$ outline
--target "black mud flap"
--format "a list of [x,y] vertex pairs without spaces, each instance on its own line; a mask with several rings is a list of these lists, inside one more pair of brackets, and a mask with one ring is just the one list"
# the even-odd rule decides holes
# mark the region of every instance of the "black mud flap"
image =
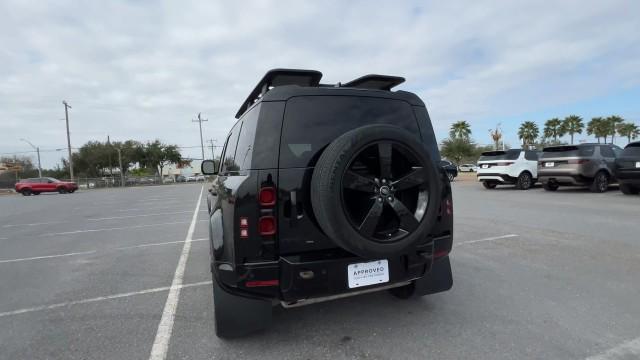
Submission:
[[435,261],[432,266],[430,273],[423,277],[415,281],[415,291],[414,295],[421,296],[442,292],[451,289],[453,281],[452,280],[452,274],[449,256],[446,256]]
[[265,300],[249,298],[233,295],[222,289],[214,277],[213,282],[213,286],[215,317],[215,327],[216,335],[221,338],[230,338],[241,337],[260,330],[266,329],[271,325],[272,315],[272,302]]

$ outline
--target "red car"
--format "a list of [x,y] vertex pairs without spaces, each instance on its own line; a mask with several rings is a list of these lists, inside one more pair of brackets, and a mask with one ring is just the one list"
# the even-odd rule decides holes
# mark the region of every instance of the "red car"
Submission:
[[31,178],[29,179],[23,179],[16,183],[15,188],[16,192],[22,193],[24,196],[37,195],[43,192],[58,192],[62,194],[65,193],[72,193],[79,188],[75,182],[66,182],[51,178]]

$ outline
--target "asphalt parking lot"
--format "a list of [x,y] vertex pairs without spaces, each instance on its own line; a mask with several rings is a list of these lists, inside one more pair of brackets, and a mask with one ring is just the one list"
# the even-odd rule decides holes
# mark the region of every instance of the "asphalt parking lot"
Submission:
[[569,189],[551,193],[539,189],[520,191],[509,188],[486,190],[473,181],[454,183],[455,245],[452,255],[454,287],[448,292],[414,300],[398,300],[383,292],[288,310],[275,309],[273,328],[268,331],[232,341],[219,340],[214,335],[211,279],[208,267],[206,208],[201,184],[87,191],[66,195],[0,196],[0,359],[149,359],[151,355],[173,359],[580,359],[640,359],[640,197],[625,196],[617,191],[601,194]]

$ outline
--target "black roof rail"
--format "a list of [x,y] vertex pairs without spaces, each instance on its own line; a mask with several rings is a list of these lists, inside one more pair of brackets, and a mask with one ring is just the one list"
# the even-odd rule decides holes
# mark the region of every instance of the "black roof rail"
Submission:
[[318,86],[322,76],[321,72],[314,70],[286,69],[272,69],[266,73],[262,79],[258,83],[254,89],[243,103],[234,117],[238,118],[244,114],[254,102],[267,92],[272,87],[290,85],[309,86],[314,87]]
[[401,77],[384,75],[373,74],[369,74],[353,80],[349,82],[341,85],[345,87],[364,88],[369,89],[385,90],[390,91],[394,87],[405,82],[405,78]]

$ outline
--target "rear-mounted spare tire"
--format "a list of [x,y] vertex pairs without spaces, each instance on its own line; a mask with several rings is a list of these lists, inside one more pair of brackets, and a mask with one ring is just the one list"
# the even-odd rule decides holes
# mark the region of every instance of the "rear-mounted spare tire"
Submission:
[[337,138],[324,150],[315,167],[311,183],[311,200],[316,219],[323,231],[338,245],[348,251],[366,258],[381,258],[403,253],[425,239],[436,222],[441,198],[441,175],[422,143],[413,135],[399,127],[388,125],[369,125],[352,130]]

